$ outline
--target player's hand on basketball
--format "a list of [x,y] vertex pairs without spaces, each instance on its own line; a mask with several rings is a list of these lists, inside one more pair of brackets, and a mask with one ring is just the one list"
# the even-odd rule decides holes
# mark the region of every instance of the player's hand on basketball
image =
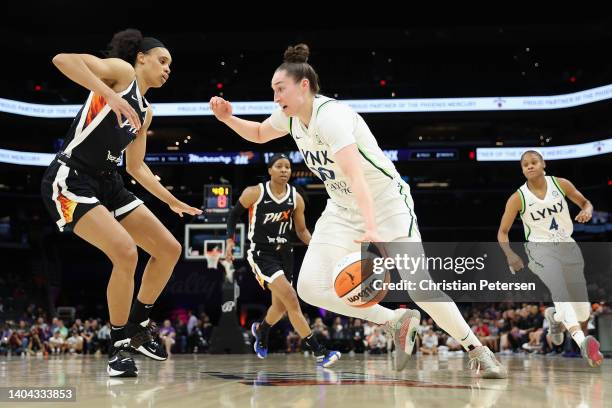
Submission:
[[380,236],[377,231],[374,231],[366,230],[365,234],[358,239],[354,240],[355,243],[372,242],[383,242],[382,238]]
[[579,213],[575,218],[576,221],[582,223],[588,222],[591,219],[592,215],[592,211],[590,210],[583,210],[579,212]]
[[209,105],[211,110],[215,116],[219,121],[223,122],[229,119],[232,115],[233,110],[231,103],[227,101],[220,97],[215,96],[210,99]]
[[138,131],[140,130],[141,126],[141,122],[139,117],[136,112],[129,103],[118,94],[114,93],[107,97],[107,104],[115,114],[117,118],[119,125],[122,126],[123,124],[123,116],[127,119],[130,125]]
[[507,258],[508,264],[512,272],[514,273],[524,268],[525,266],[523,261],[516,253],[509,255]]
[[225,257],[226,261],[231,262],[233,262],[233,249],[235,245],[234,240],[232,239],[227,239],[226,242],[226,252]]
[[190,206],[187,204],[178,200],[176,200],[176,201],[170,204],[169,205],[170,209],[175,212],[180,216],[182,217],[185,212],[185,214],[194,215],[198,215],[202,213],[202,210],[194,207]]

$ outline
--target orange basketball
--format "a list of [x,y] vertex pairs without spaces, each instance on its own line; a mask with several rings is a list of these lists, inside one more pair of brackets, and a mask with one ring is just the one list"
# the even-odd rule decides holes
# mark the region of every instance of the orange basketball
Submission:
[[378,274],[373,272],[373,262],[371,258],[363,259],[360,251],[349,254],[340,260],[336,265],[334,269],[334,288],[337,295],[349,306],[363,308],[373,306],[382,300],[385,296],[388,289],[382,287],[383,282],[388,284],[390,280],[390,274],[386,269],[384,273]]

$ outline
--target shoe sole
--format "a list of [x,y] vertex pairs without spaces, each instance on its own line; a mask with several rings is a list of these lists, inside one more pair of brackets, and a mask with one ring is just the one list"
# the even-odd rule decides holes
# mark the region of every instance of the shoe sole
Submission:
[[496,361],[500,370],[501,371],[480,371],[480,378],[485,379],[506,379],[508,376],[508,372],[506,368],[502,365],[501,364],[490,350],[489,349],[488,353],[491,353],[491,358],[495,361]]
[[266,356],[260,356],[260,355],[257,350],[258,336],[257,338],[256,331],[256,323],[253,323],[251,327],[251,332],[255,339],[253,346],[254,351],[257,357],[261,359],[265,359]]
[[110,377],[137,377],[138,371],[120,371],[112,369],[110,366],[107,366],[107,372]]
[[483,374],[481,378],[486,379],[504,379],[508,377],[508,374],[505,372],[500,373],[496,373],[492,372],[493,373]]
[[561,323],[555,321],[553,317],[555,311],[551,308],[547,308],[545,312],[545,316],[549,323],[549,333],[551,337],[551,341],[554,345],[559,346],[563,344],[564,337],[562,330],[558,332],[553,333],[552,329],[554,325],[561,324]]
[[592,367],[596,367],[600,366],[603,361],[604,357],[600,351],[600,345],[598,341],[593,337],[589,336],[586,341],[586,357],[588,364]]
[[417,310],[412,310],[405,313],[400,320],[404,319],[404,316],[411,314],[407,329],[406,340],[403,351],[398,351],[401,344],[401,336],[394,336],[394,341],[396,348],[395,371],[402,371],[405,367],[412,352],[415,344],[418,325],[420,324],[420,319],[421,313]]

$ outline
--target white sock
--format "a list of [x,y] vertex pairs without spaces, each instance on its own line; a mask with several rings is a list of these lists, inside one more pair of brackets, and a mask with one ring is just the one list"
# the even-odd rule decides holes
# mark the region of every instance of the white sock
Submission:
[[471,348],[482,346],[482,345],[462,316],[455,303],[451,302],[418,302],[417,305],[423,309],[426,313],[430,315],[437,325],[454,338],[460,342],[463,347],[467,350]]
[[583,332],[579,327],[578,329],[574,331],[571,335],[573,339],[579,347],[582,347],[583,341],[585,340],[585,336]]
[[470,329],[468,334],[463,338],[459,340],[461,344],[464,348],[466,351],[470,351],[470,345],[473,348],[477,347],[482,346],[481,342],[478,339],[472,330]]

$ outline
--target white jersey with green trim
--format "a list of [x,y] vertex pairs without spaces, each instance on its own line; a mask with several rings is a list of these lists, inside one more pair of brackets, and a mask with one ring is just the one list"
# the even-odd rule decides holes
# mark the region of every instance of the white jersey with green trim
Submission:
[[370,189],[375,205],[385,200],[385,190],[400,183],[406,199],[404,203],[400,202],[405,212],[407,203],[412,204],[408,185],[402,180],[391,160],[384,154],[363,118],[350,107],[338,101],[318,94],[313,100],[313,108],[310,122],[307,127],[296,117],[288,117],[279,109],[273,112],[270,118],[270,123],[275,129],[289,133],[295,141],[309,169],[323,182],[332,202],[340,207],[357,210],[357,201],[349,185],[349,180],[338,165],[335,155],[339,150],[353,143],[357,145],[366,181]]
[[547,187],[545,198],[540,200],[534,193],[530,191],[526,183],[519,188],[518,192],[522,203],[520,215],[524,227],[526,240],[532,242],[574,242],[571,236],[573,232],[573,224],[565,197],[565,193],[556,178],[552,176],[545,176]]

